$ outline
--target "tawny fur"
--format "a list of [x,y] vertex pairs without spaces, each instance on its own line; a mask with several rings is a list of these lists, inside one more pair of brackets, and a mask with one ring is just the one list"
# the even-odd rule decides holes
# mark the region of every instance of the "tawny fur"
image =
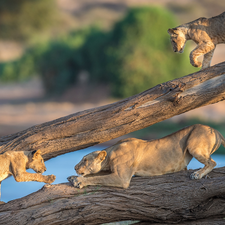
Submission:
[[205,165],[203,168],[191,174],[191,179],[200,179],[211,171],[217,164],[211,159],[210,155],[217,150],[221,143],[225,146],[225,140],[221,134],[216,130],[208,126],[197,124],[185,128],[163,138],[149,141],[132,138],[121,140],[116,144],[102,151],[96,151],[85,156],[83,158],[75,167],[76,173],[82,176],[71,176],[67,178],[75,187],[83,188],[84,186],[91,185],[100,185],[127,188],[133,175],[140,176],[155,176],[180,171],[185,169],[193,157]]
[[[46,169],[43,158],[42,158],[40,149],[39,151],[28,152],[30,151],[9,151],[5,153],[0,155],[0,182],[5,179],[12,175],[14,175],[13,176],[17,182],[34,181],[49,183],[55,182],[54,181],[56,176],[52,175],[47,175],[47,176],[40,174],[42,173],[47,170]],[[30,173],[26,172],[26,169],[30,169],[29,168],[34,170],[37,173]]]
[[[217,16],[210,18],[206,18],[202,17],[191,22],[183,24],[175,28],[167,30],[170,35],[173,48],[174,52],[182,53],[187,40],[192,40],[198,45],[190,54],[190,63],[195,67],[201,67],[201,65],[203,69],[210,67],[211,60],[216,46],[218,44],[225,43],[225,11],[223,13]],[[197,58],[202,55],[204,56],[202,63],[197,60]]]

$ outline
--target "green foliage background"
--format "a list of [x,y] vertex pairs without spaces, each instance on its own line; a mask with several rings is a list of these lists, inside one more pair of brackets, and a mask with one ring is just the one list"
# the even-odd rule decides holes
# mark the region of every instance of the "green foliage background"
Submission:
[[194,71],[193,67],[190,65],[187,50],[182,54],[175,54],[172,50],[167,29],[178,24],[172,14],[163,8],[153,7],[147,7],[143,8],[131,8],[123,19],[115,24],[112,30],[108,32],[104,32],[100,29],[95,27],[75,31],[61,37],[56,40],[38,45],[28,49],[26,53],[21,59],[14,62],[0,64],[0,81],[19,80],[26,79],[32,75],[39,74],[43,81],[47,93],[52,94],[61,93],[71,85],[77,82],[77,77],[80,72],[86,70],[90,75],[89,83],[102,83],[110,85],[112,96],[121,98],[130,96],[138,93],[158,84],[190,73]]
[[58,11],[57,13],[56,4],[54,0],[0,0],[0,39],[9,39],[13,40],[24,41],[38,35],[42,32],[54,25],[57,21]]
[[177,23],[172,15],[166,9],[151,7],[153,8],[137,8],[131,9],[125,18],[121,21],[117,23],[112,31],[112,37],[111,45],[107,51],[109,68],[110,79],[112,84],[112,91],[114,96],[121,97],[127,97],[138,93],[158,84],[189,73],[194,71],[189,63],[187,51],[182,55],[175,54],[172,49],[167,31],[169,27],[175,27]]

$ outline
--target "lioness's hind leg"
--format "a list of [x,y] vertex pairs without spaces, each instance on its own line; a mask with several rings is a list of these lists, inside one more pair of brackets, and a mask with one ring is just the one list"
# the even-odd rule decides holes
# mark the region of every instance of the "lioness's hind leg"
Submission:
[[212,171],[212,169],[216,166],[216,162],[210,157],[207,159],[200,155],[201,156],[194,156],[197,160],[205,165],[203,168],[191,174],[190,177],[192,179],[200,179],[204,176],[208,174],[208,173]]

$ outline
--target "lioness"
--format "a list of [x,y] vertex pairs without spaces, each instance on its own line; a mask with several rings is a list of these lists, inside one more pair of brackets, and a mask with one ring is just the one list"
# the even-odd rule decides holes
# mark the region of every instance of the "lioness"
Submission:
[[[3,179],[5,179],[12,175],[14,175],[13,176],[17,182],[32,181],[36,181],[41,182],[50,183],[54,182],[55,178],[55,175],[49,175],[45,176],[40,173],[42,173],[47,170],[46,169],[43,158],[42,158],[40,149],[36,151],[36,150],[32,152],[26,151],[10,151],[3,153],[5,154],[0,154],[0,185]],[[29,168],[32,169],[37,173],[29,173],[25,171]]]
[[[142,176],[152,176],[165,174],[175,172],[186,169],[187,166],[193,157],[205,165],[203,168],[191,174],[190,179],[200,179],[211,171],[216,166],[216,162],[211,159],[210,155],[217,150],[221,143],[225,148],[225,139],[218,131],[208,126],[197,124],[185,128],[163,138],[149,141],[132,138],[125,139],[120,141],[114,145],[101,151],[95,151],[83,157],[83,158],[75,167],[76,173],[82,176],[71,176],[67,178],[73,186],[81,188],[88,185],[98,185],[128,188],[131,179],[133,175]],[[107,175],[98,174],[100,171],[107,172]]]
[[[210,67],[211,60],[215,49],[216,45],[221,43],[225,43],[225,11],[223,13],[217,16],[210,18],[206,18],[202,17],[191,22],[183,24],[177,27],[172,29],[168,29],[168,33],[170,34],[171,38],[171,42],[173,47],[173,51],[176,52],[182,53],[187,40],[192,40],[198,45],[190,54],[190,60],[191,64],[195,67],[202,67],[202,69]],[[204,55],[203,63],[199,62],[197,58],[202,55]]]

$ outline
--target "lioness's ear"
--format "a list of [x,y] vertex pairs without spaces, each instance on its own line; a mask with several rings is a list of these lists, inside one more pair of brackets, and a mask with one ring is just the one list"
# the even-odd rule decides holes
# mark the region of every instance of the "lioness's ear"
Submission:
[[104,160],[107,155],[107,152],[103,150],[104,151],[102,151],[98,154],[97,159],[101,162]]
[[32,151],[32,157],[34,158],[38,156],[39,155],[41,155],[41,151],[39,150],[34,150],[36,151]]

